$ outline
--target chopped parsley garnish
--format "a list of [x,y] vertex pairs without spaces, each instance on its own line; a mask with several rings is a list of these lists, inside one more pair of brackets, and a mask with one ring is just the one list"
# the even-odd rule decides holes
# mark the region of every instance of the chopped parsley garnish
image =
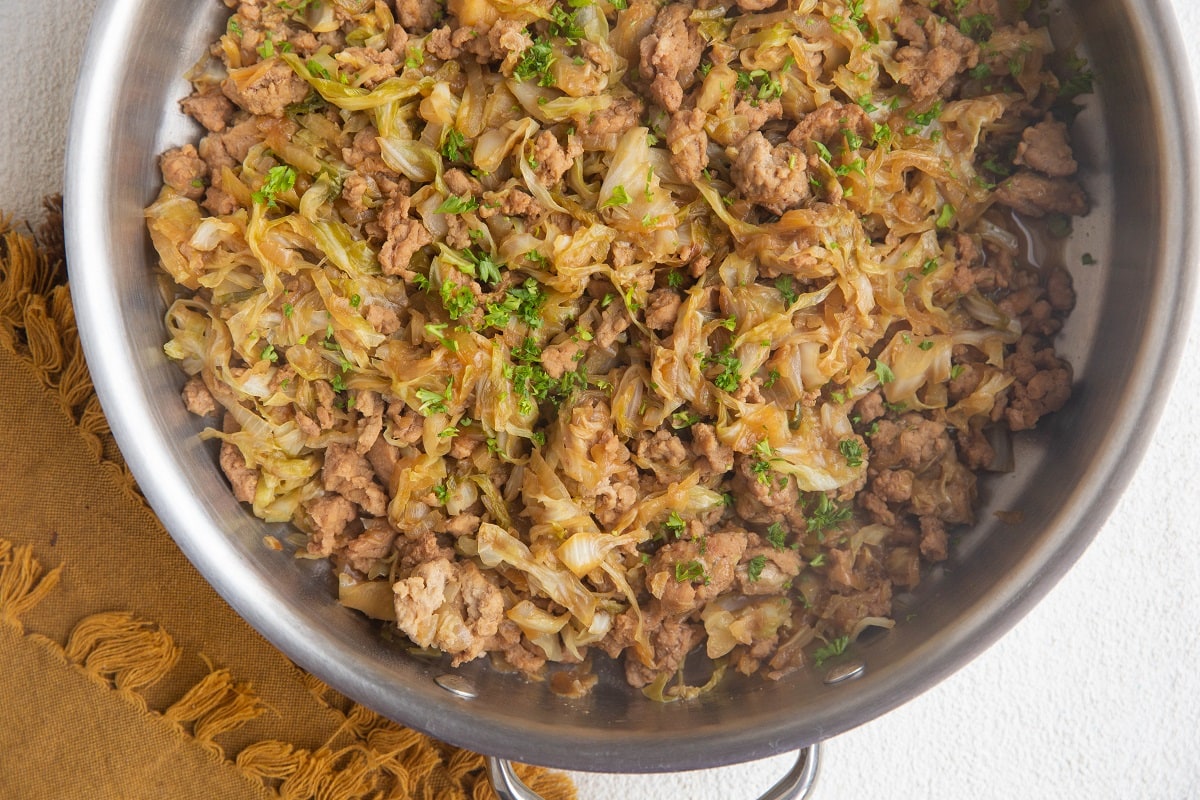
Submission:
[[587,32],[578,24],[574,12],[569,12],[557,5],[551,9],[551,17],[548,29],[550,35],[562,38],[570,45],[575,45]]
[[700,359],[703,366],[717,365],[721,367],[721,371],[712,379],[714,385],[727,392],[733,392],[737,390],[742,380],[740,360],[732,354],[732,345],[728,345],[721,351],[714,355],[702,355]]
[[767,101],[781,97],[783,93],[782,83],[766,70],[762,69],[756,69],[748,72],[738,71],[735,86],[749,101],[751,106],[757,106],[760,102]]
[[876,375],[880,383],[885,385],[895,380],[895,374],[888,366],[882,362],[877,360],[873,371]]
[[273,345],[268,344],[261,352],[261,358],[271,362],[276,362],[278,359],[278,354]]
[[776,382],[781,378],[781,374],[778,369],[773,368],[768,373],[767,378],[763,381],[762,386],[768,389],[775,385]]
[[465,274],[491,284],[497,284],[501,278],[500,268],[502,264],[494,261],[489,253],[483,252],[476,252],[473,248],[462,251],[464,257],[469,263],[465,266],[460,267]]
[[922,275],[926,276],[932,274],[939,266],[937,259],[931,258],[924,262],[921,271]]
[[753,557],[747,562],[747,575],[750,582],[756,582],[760,580],[764,569],[766,565],[767,559],[765,555],[760,554]]
[[836,527],[851,518],[852,510],[848,507],[840,507],[830,499],[826,493],[819,493],[812,509],[806,509],[807,527],[808,533],[815,533],[823,540],[824,531]]
[[700,416],[688,411],[678,412],[671,415],[670,419],[670,423],[673,428],[678,429],[686,428],[700,421]]
[[910,111],[906,116],[917,125],[924,127],[930,125],[941,115],[943,108],[943,102],[939,99],[930,108],[923,112],[918,113]]
[[839,451],[846,459],[847,465],[853,468],[861,466],[863,462],[863,453],[861,443],[856,439],[848,438],[840,441],[838,447]]
[[785,305],[790,306],[795,303],[798,296],[795,287],[794,279],[790,276],[785,275],[777,278],[775,282],[775,288],[779,291],[783,298]]
[[990,38],[994,30],[995,20],[990,14],[979,13],[962,18],[959,25],[960,31],[965,35],[979,41]]
[[257,204],[265,204],[273,209],[277,206],[276,199],[277,195],[289,191],[294,187],[297,175],[294,169],[287,165],[277,165],[270,169],[260,189],[252,194],[253,201]]
[[777,550],[783,550],[786,546],[787,531],[782,524],[778,521],[771,524],[768,528],[766,534],[766,539],[769,544]]
[[1073,53],[1068,57],[1067,65],[1068,73],[1061,82],[1059,90],[1059,97],[1063,99],[1070,99],[1083,94],[1089,94],[1093,91],[1095,74],[1088,68],[1088,62],[1086,58],[1082,58]]
[[842,654],[849,643],[849,637],[843,636],[831,641],[819,648],[814,652],[814,664],[818,667],[822,666],[828,659]]
[[772,469],[771,464],[779,460],[776,455],[768,440],[762,439],[754,445],[754,453],[751,458],[751,470],[756,476],[758,481],[765,485],[769,485],[771,481],[770,474]]
[[440,503],[445,504],[448,498],[449,490],[445,484],[436,484],[432,490]]
[[618,184],[613,189],[608,199],[601,203],[599,209],[629,205],[630,199],[623,185]]
[[824,553],[820,553],[814,557],[809,563],[810,567],[819,567],[824,565],[826,558]]
[[669,288],[677,289],[683,285],[685,279],[683,273],[678,270],[672,269],[667,276],[667,284]]
[[427,415],[448,412],[448,404],[452,396],[453,376],[449,377],[445,390],[441,394],[425,388],[417,389],[416,394],[417,398],[423,404],[417,409],[419,413]]
[[444,214],[460,214],[472,211],[479,207],[479,201],[474,198],[463,198],[452,195],[444,200],[435,210],[435,213]]
[[956,209],[951,203],[945,203],[940,212],[935,224],[938,229],[947,229],[952,223],[956,214]]
[[462,133],[451,126],[446,132],[441,148],[441,152],[444,157],[452,161],[468,161],[471,156],[471,150],[465,146],[466,140]]
[[513,75],[521,82],[537,76],[539,86],[547,87],[555,85],[555,80],[550,68],[555,59],[551,44],[544,39],[538,38],[530,47],[525,50],[513,71]]
[[538,328],[543,324],[539,313],[547,297],[535,278],[529,277],[522,284],[509,288],[502,303],[488,303],[484,320],[485,324],[504,329],[514,316],[532,328]]
[[705,583],[709,582],[706,574],[704,564],[697,560],[692,560],[685,562],[678,562],[675,566],[675,578],[679,583],[690,582],[703,579]]
[[681,538],[686,530],[686,523],[680,516],[677,511],[672,511],[663,525],[664,529],[673,535],[677,538]]
[[452,320],[456,320],[470,313],[474,310],[476,303],[474,294],[469,287],[457,284],[450,281],[444,281],[441,285],[440,293],[443,305]]
[[435,323],[426,323],[424,327],[425,332],[430,336],[436,339],[451,352],[458,352],[458,342],[445,336],[448,325],[447,323],[433,324]]

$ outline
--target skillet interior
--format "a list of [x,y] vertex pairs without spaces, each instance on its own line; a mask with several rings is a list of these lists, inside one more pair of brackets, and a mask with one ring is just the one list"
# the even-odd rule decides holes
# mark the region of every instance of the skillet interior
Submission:
[[[613,671],[587,699],[563,700],[541,685],[490,670],[478,661],[460,671],[478,691],[474,700],[452,695],[433,682],[446,665],[407,656],[402,647],[382,642],[372,624],[336,604],[327,567],[267,550],[260,541],[269,530],[234,502],[211,448],[196,439],[202,426],[177,400],[183,376],[163,356],[162,303],[141,211],[158,192],[157,154],[200,133],[176,108],[189,89],[182,77],[223,23],[222,4],[189,0],[111,0],[100,4],[82,67],[70,133],[66,201],[72,289],[81,334],[96,388],[126,460],[151,504],[187,556],[239,613],[296,662],[353,698],[403,723],[475,751],[557,767],[598,771],[663,771],[715,766],[765,757],[835,735],[880,715],[935,684],[998,638],[1047,591],[1089,543],[1128,479],[1155,418],[1177,358],[1191,287],[1193,211],[1185,191],[1192,176],[1190,93],[1177,83],[1187,70],[1160,1],[1080,0],[1072,4],[1089,51],[1106,55],[1096,66],[1098,91],[1074,131],[1084,180],[1097,208],[1077,228],[1063,258],[1075,274],[1079,300],[1058,348],[1076,367],[1076,397],[1017,445],[1018,472],[987,482],[979,523],[912,595],[897,602],[898,628],[855,647],[867,666],[862,678],[832,688],[808,672],[777,683],[732,680],[696,703],[663,705],[648,702]],[[1003,525],[991,512],[1020,509],[1024,521]],[[1079,267],[1082,252],[1092,253],[1099,265]]]

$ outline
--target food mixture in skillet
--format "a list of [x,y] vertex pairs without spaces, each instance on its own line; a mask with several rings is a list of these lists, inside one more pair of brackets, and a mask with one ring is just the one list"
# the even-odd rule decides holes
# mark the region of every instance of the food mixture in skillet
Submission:
[[[599,652],[622,660],[628,681],[662,700],[698,691],[670,683],[691,651],[707,653],[715,682],[726,668],[773,679],[838,654],[869,626],[891,627],[892,596],[919,583],[923,564],[945,560],[952,531],[975,521],[977,472],[1010,469],[1006,435],[1029,428],[1069,399],[1072,372],[1051,343],[1075,301],[1070,276],[1062,268],[1030,266],[1017,220],[1061,235],[1087,207],[1066,129],[1091,78],[1078,58],[1054,52],[1041,2],[996,0],[699,0],[694,4],[640,0],[225,0],[234,11],[222,36],[189,76],[195,91],[181,105],[208,133],[161,158],[165,188],[146,216],[172,295],[166,351],[189,375],[183,397],[190,411],[220,420],[210,432],[235,495],[265,521],[293,523],[304,535],[299,555],[333,561],[342,603],[391,624],[418,646],[466,662],[488,654],[504,667],[544,675],[547,662],[587,666]],[[577,666],[570,690],[583,690],[592,678]]]

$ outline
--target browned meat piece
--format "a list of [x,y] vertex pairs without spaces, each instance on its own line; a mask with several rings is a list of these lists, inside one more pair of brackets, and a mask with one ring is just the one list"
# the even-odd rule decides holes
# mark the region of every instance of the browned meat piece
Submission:
[[603,311],[600,324],[594,334],[594,343],[598,348],[606,349],[612,346],[620,335],[629,328],[631,322],[622,303],[612,303]]
[[953,524],[968,524],[974,521],[974,502],[976,494],[976,475],[958,461],[956,451],[950,448],[934,467],[914,476],[909,507],[912,513],[922,518],[934,517],[943,522]]
[[424,563],[439,560],[453,560],[456,556],[454,550],[442,544],[436,534],[430,531],[425,531],[419,534],[402,536],[396,542],[396,546],[399,556],[399,568],[404,571],[410,571]]
[[763,207],[775,214],[783,214],[787,209],[797,207],[810,197],[810,193],[805,154],[793,145],[787,144],[773,146],[760,132],[753,132],[746,136],[740,144],[731,169],[731,177],[739,193],[747,200]]
[[1088,213],[1090,206],[1087,196],[1078,184],[1068,179],[1047,177],[1028,170],[1022,170],[1001,184],[994,193],[998,202],[1030,217],[1040,218],[1048,214],[1064,214],[1072,216],[1081,216]]
[[433,242],[433,237],[422,221],[409,217],[411,201],[407,196],[399,195],[386,203],[379,217],[380,224],[386,232],[386,240],[379,254],[380,267],[385,275],[399,275],[409,279],[414,275],[409,267],[412,256],[423,247]]
[[209,166],[210,171],[214,176],[224,167],[232,168],[241,164],[247,156],[251,147],[262,141],[263,137],[255,119],[251,118],[242,121],[220,133],[210,134],[201,140],[198,150],[200,155]]
[[424,48],[426,53],[435,58],[445,61],[456,60],[461,54],[461,48],[452,43],[452,29],[448,26],[444,26],[431,31],[426,39]]
[[858,400],[854,407],[854,412],[861,420],[862,424],[870,424],[884,415],[886,411],[882,394],[878,388]]
[[801,570],[803,561],[797,552],[789,548],[779,549],[762,543],[758,538],[754,537],[754,543],[746,549],[737,568],[737,591],[748,596],[783,594]]
[[919,413],[909,412],[894,421],[881,419],[875,433],[870,439],[871,464],[874,469],[905,468],[918,472],[927,468],[944,455],[951,445],[945,424],[925,419]]
[[261,116],[282,117],[288,105],[304,100],[309,92],[309,85],[296,74],[287,63],[277,58],[272,58],[251,66],[230,70],[229,76],[222,84],[222,90],[229,99],[251,114]]
[[182,389],[182,398],[188,411],[199,416],[209,416],[215,414],[218,407],[216,402],[203,380],[198,374],[189,378]]
[[648,464],[657,472],[662,471],[670,473],[687,463],[691,455],[687,448],[679,437],[664,429],[660,429],[651,434],[647,432],[639,439],[636,452],[639,461]]
[[842,136],[844,131],[848,131],[864,139],[869,141],[874,131],[874,125],[863,109],[857,104],[843,104],[835,102],[828,102],[803,117],[788,134],[788,141],[802,148],[809,142],[814,141],[828,144]]
[[[746,123],[745,134],[759,130],[769,121],[782,118],[783,114],[782,102],[777,98],[762,100],[753,97],[751,93],[747,93],[736,104],[733,111],[734,116],[743,118]],[[732,143],[736,144],[744,139],[744,135],[735,137]],[[746,97],[752,97],[748,101]]]
[[546,347],[541,354],[541,363],[547,374],[555,380],[560,379],[565,374],[575,369],[578,362],[577,358],[584,348],[581,343],[572,339],[568,340]]
[[236,110],[234,104],[219,91],[211,89],[195,93],[181,101],[180,106],[184,112],[195,119],[210,132],[223,132],[231,121]]
[[398,533],[383,520],[372,520],[359,535],[350,540],[346,545],[345,551],[350,565],[353,569],[366,573],[378,560],[387,558],[392,552],[394,543]]
[[449,518],[444,525],[444,532],[455,537],[471,535],[476,534],[481,523],[481,518],[477,515],[466,513],[462,513]]
[[391,487],[393,474],[400,457],[399,448],[387,442],[386,438],[378,437],[365,456],[384,487]]
[[181,147],[166,151],[160,158],[160,167],[164,181],[171,188],[192,200],[198,200],[205,194],[205,181],[209,172],[207,164],[201,158],[193,145],[187,144]]
[[1045,297],[1054,311],[1060,313],[1070,312],[1074,307],[1076,298],[1071,275],[1068,271],[1060,267],[1054,266],[1048,272],[1045,279]]
[[500,652],[504,661],[513,668],[529,675],[537,674],[545,665],[546,659],[543,651],[524,638],[519,627],[509,619],[502,619],[498,631],[488,648]]
[[352,503],[340,495],[325,495],[308,503],[305,508],[312,522],[312,529],[307,546],[307,552],[313,555],[328,556],[345,546],[345,528],[357,518],[357,511]]
[[703,638],[703,630],[701,626],[688,623],[678,619],[666,619],[648,627],[650,634],[650,644],[653,651],[652,664],[648,666],[641,663],[634,658],[626,658],[625,664],[627,681],[633,686],[640,687],[649,684],[660,674],[676,672],[683,663],[688,653],[696,647]]
[[930,561],[935,562],[945,560],[948,555],[948,539],[944,523],[936,517],[927,516],[921,518],[921,528],[920,551],[923,557]]
[[326,449],[322,475],[323,487],[328,491],[337,493],[357,504],[370,516],[383,517],[387,510],[387,495],[374,480],[374,473],[368,460],[356,452],[353,446],[331,443]]
[[991,466],[996,456],[995,451],[982,429],[973,426],[968,429],[961,429],[957,432],[956,441],[959,458],[968,468],[977,470],[987,468]]
[[237,446],[228,441],[223,441],[220,448],[219,462],[221,467],[231,484],[235,498],[241,502],[253,502],[258,486],[258,471],[249,468],[241,451]]
[[499,19],[488,30],[487,40],[490,52],[489,61],[501,61],[499,69],[502,74],[510,75],[526,49],[532,45],[533,41],[528,32],[523,20]]
[[752,12],[763,11],[777,4],[778,0],[735,0],[737,7],[743,11]]
[[552,132],[543,129],[536,137],[533,144],[533,157],[537,165],[535,171],[538,178],[548,187],[558,184],[577,158],[583,151],[582,143],[575,137],[569,137],[567,149],[562,147]]
[[669,288],[655,289],[650,293],[645,311],[645,323],[648,328],[659,331],[669,331],[674,327],[680,305],[682,301],[677,292]]
[[671,161],[681,181],[687,183],[697,180],[708,164],[708,139],[704,126],[707,116],[702,110],[693,108],[679,111],[673,115],[667,129],[666,139],[671,155]]
[[704,48],[704,42],[695,23],[690,20],[693,6],[683,3],[674,3],[663,6],[656,17],[651,33],[640,42],[640,75],[651,82],[650,93],[668,112],[676,112],[681,104],[684,87],[691,83],[698,67]]
[[355,445],[356,452],[360,455],[365,455],[370,451],[379,437],[383,427],[383,404],[377,392],[366,391],[357,393],[355,399],[355,410],[359,416],[356,426],[359,433]]
[[442,10],[437,0],[394,0],[394,5],[396,9],[396,19],[406,32],[416,35],[421,35],[430,30],[433,26],[442,16]]
[[393,584],[398,628],[420,647],[434,647],[453,656],[453,665],[464,663],[483,654],[490,638],[497,634],[505,610],[502,592],[470,561],[450,561],[445,558],[419,564],[410,576]]
[[702,473],[715,474],[723,474],[732,470],[734,466],[734,454],[733,450],[719,441],[712,425],[704,423],[698,423],[691,426],[690,430],[693,438],[693,445],[696,452],[700,457],[696,466]]
[[451,168],[444,173],[443,179],[450,192],[457,196],[466,198],[477,197],[482,191],[482,187],[479,181],[469,175],[460,168]]
[[617,96],[608,107],[585,116],[578,117],[574,120],[583,147],[587,150],[598,150],[609,151],[614,150],[620,137],[631,128],[637,126],[644,109],[644,105],[641,99],[633,95]]
[[1058,358],[1053,347],[1040,347],[1036,339],[1030,336],[1023,336],[1017,344],[1015,353],[1007,360],[1006,369],[1017,380],[1010,388],[1010,399],[1003,411],[1005,419],[1011,430],[1016,431],[1033,428],[1042,415],[1062,409],[1071,394],[1072,370],[1069,363]]
[[647,565],[645,583],[649,592],[657,599],[662,612],[668,616],[683,616],[702,607],[705,603],[729,590],[735,582],[737,566],[748,544],[747,534],[743,531],[729,531],[709,535],[702,541],[679,541],[661,547]]
[[1027,166],[1050,177],[1062,178],[1075,174],[1078,169],[1069,141],[1067,126],[1048,115],[1043,121],[1032,127],[1025,129],[1014,160],[1014,164]]
[[895,31],[902,37],[909,40],[909,44],[896,50],[895,58],[901,68],[897,81],[908,86],[910,95],[915,103],[923,103],[936,97],[952,84],[951,79],[960,72],[975,67],[979,61],[979,46],[971,39],[927,9],[913,4],[901,6],[900,21]]
[[736,454],[734,461],[735,474],[733,484],[736,511],[744,520],[759,524],[769,524],[777,521],[788,512],[796,508],[799,498],[799,492],[795,479],[790,475],[781,474],[769,469],[761,473],[755,471],[756,459],[742,454]]

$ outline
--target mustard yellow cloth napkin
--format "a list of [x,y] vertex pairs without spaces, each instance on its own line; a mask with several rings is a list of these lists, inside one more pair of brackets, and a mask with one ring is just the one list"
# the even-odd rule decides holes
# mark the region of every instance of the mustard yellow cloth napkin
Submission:
[[[494,797],[480,756],[438,742],[358,706],[293,665],[234,613],[185,559],[139,495],[104,421],[81,354],[63,266],[61,206],[49,200],[46,224],[36,232],[0,216],[0,556],[0,750],[0,798],[19,800],[151,800],[220,800],[224,798],[478,800]],[[519,775],[547,800],[574,799],[575,789],[566,775],[520,766]]]

